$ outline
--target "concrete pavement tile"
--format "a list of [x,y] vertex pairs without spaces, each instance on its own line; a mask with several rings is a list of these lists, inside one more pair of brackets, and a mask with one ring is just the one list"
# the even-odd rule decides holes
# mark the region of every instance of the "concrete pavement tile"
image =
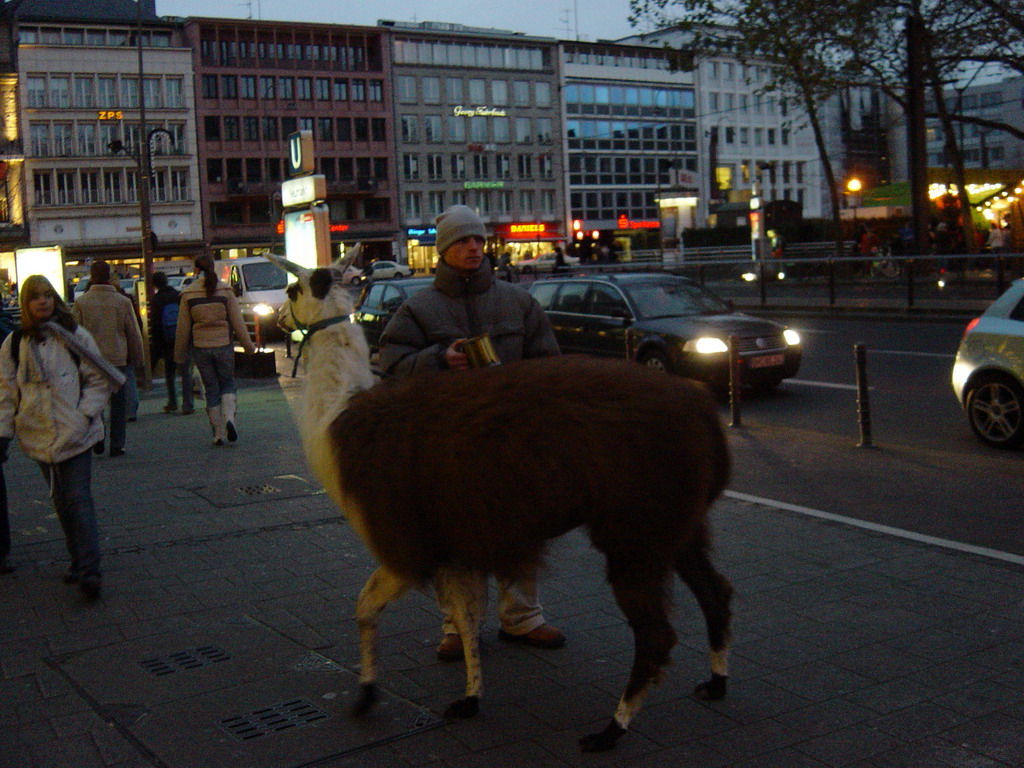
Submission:
[[874,728],[867,722],[858,724],[795,744],[794,749],[821,761],[830,766],[847,766],[877,754],[887,752],[901,746],[902,742]]
[[781,671],[806,664],[811,661],[822,659],[829,655],[821,646],[810,641],[806,634],[796,635],[776,635],[751,642],[734,642],[730,653],[737,658],[737,664],[742,659],[746,659],[770,670]]
[[767,682],[794,692],[799,696],[812,701],[821,701],[829,699],[867,687],[874,682],[870,679],[843,669],[826,661],[814,661],[795,666],[782,672],[775,672],[765,677]]
[[1024,730],[1021,719],[1012,718],[997,712],[982,718],[977,718],[940,734],[941,737],[955,744],[1012,766],[1024,766]]
[[872,755],[870,758],[850,764],[849,768],[1006,768],[1006,764],[992,759],[954,744],[942,740],[937,736],[931,736],[886,752]]
[[889,713],[922,703],[934,696],[934,690],[922,684],[903,678],[886,680],[882,683],[857,690],[844,696],[848,700],[882,714]]
[[994,680],[981,680],[965,686],[953,692],[934,698],[935,703],[972,717],[976,717],[990,714],[1020,701],[1021,694],[1018,689],[1005,686]]
[[966,722],[967,716],[929,702],[921,702],[879,718],[872,719],[871,724],[879,730],[906,741],[911,741],[945,731]]
[[738,727],[739,723],[726,713],[700,702],[687,698],[670,701],[643,708],[630,725],[630,730],[641,733],[662,746],[675,746],[707,736],[726,733]]
[[828,661],[842,668],[874,680],[883,680],[899,677],[935,667],[933,662],[922,657],[900,652],[885,642],[868,645],[831,655]]
[[867,721],[876,716],[874,712],[851,702],[840,699],[834,699],[816,703],[816,704],[776,715],[774,719],[780,723],[809,737],[822,736],[833,731]]
[[759,755],[747,760],[731,763],[729,768],[829,768],[826,764],[801,753],[790,747]]
[[389,751],[405,766],[427,766],[451,761],[451,765],[460,765],[462,761],[472,755],[472,750],[452,735],[452,730],[459,727],[462,721],[456,721],[435,729],[419,733],[412,737],[403,739],[388,745]]
[[702,737],[699,742],[733,761],[748,760],[764,753],[783,749],[805,740],[806,736],[799,731],[788,728],[776,721],[763,721],[754,723],[741,725],[724,733]]
[[[636,757],[627,756],[619,760],[617,753],[607,753],[612,761],[608,764],[629,768],[688,768],[692,767],[707,768],[721,768],[730,764],[730,760],[697,742],[690,742],[668,748],[650,752]],[[583,755],[568,765],[579,766],[588,766],[591,755]],[[623,739],[629,738],[628,733]]]

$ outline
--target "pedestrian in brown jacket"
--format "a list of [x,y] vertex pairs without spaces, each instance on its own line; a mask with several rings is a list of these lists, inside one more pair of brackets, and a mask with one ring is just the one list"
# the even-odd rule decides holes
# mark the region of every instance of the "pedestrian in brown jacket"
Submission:
[[235,423],[237,400],[234,373],[234,346],[232,336],[240,343],[247,354],[255,353],[255,347],[247,331],[236,296],[227,284],[217,278],[213,259],[206,254],[195,258],[195,270],[203,275],[185,288],[182,293],[175,339],[175,363],[185,364],[190,343],[196,365],[204,385],[208,418],[212,428],[214,445],[224,445],[226,439],[232,442],[238,439]]

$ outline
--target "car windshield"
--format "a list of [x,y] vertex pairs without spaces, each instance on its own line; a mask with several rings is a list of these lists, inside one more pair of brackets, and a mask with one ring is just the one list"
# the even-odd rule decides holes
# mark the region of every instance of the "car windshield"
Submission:
[[666,282],[662,283],[643,283],[625,287],[639,315],[646,318],[656,318],[727,313],[731,311],[729,305],[714,295],[698,286],[682,282]]
[[287,287],[287,273],[275,265],[269,262],[242,265],[242,269],[248,290],[255,291],[282,289]]

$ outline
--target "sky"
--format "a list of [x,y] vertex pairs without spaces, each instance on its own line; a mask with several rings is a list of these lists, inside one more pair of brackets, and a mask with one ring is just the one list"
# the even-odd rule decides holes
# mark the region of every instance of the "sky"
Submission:
[[501,29],[554,38],[589,40],[620,38],[638,32],[628,22],[629,0],[528,0],[524,2],[504,0],[303,0],[297,4],[294,0],[156,0],[157,14],[165,16],[192,16],[259,19],[271,21],[302,21],[376,26],[378,20],[455,22],[470,26]]

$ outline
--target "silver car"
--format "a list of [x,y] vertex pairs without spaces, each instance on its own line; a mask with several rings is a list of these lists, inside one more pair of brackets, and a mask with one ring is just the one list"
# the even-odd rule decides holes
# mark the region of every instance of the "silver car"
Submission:
[[991,446],[1007,449],[1019,447],[1024,441],[1024,279],[1018,279],[981,316],[968,323],[958,349],[952,373],[952,387],[967,415],[970,426],[979,439]]

